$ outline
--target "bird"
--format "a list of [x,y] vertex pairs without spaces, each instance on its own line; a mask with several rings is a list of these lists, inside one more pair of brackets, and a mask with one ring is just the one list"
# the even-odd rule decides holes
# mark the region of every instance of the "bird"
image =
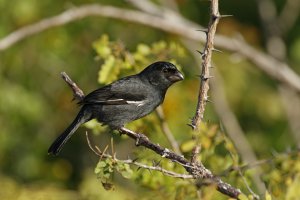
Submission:
[[55,156],[59,154],[64,145],[81,125],[93,119],[95,119],[103,125],[108,125],[111,129],[116,130],[123,128],[125,124],[143,117],[150,113],[164,101],[165,95],[169,87],[175,83],[184,79],[183,74],[177,69],[175,65],[169,62],[161,61],[157,61],[148,66],[138,74],[127,76],[93,91],[87,95],[78,103],[81,107],[81,108],[74,120],[56,140],[51,145],[48,150],[48,154],[55,155]]

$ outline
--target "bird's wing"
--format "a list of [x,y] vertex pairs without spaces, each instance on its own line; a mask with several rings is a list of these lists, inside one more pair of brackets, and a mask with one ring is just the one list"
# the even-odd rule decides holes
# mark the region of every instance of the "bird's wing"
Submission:
[[144,104],[144,100],[146,99],[145,91],[141,88],[143,84],[141,80],[139,78],[135,77],[128,77],[119,80],[111,84],[98,89],[92,92],[85,97],[80,103],[81,104],[93,104],[112,105],[135,104],[138,106]]

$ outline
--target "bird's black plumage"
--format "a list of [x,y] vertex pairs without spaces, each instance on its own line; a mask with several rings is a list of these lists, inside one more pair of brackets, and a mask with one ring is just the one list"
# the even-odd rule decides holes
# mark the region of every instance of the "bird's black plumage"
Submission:
[[121,128],[124,124],[140,118],[150,113],[159,105],[163,102],[167,89],[174,83],[178,81],[183,80],[183,76],[172,63],[159,61],[161,62],[156,62],[150,65],[138,74],[122,78],[110,84],[96,90],[88,94],[79,104],[82,106],[77,116],[68,128],[53,142],[48,151],[49,154],[57,155],[67,141],[79,127],[82,124],[90,120],[95,118],[101,123],[109,126],[113,129]]

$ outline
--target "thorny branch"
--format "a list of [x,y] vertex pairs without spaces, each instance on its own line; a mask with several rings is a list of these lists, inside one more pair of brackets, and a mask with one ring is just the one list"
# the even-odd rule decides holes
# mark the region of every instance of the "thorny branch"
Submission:
[[203,52],[198,52],[201,54],[202,60],[202,71],[200,77],[201,79],[197,105],[196,112],[192,120],[191,126],[194,130],[199,128],[199,126],[203,119],[204,115],[206,102],[208,101],[209,79],[211,78],[210,76],[209,69],[211,66],[211,62],[212,52],[214,48],[214,39],[216,31],[217,25],[221,16],[220,15],[218,8],[218,0],[212,0],[211,3],[210,21],[208,26],[208,30],[204,30],[205,33],[207,37],[205,45],[204,50]]
[[[198,99],[197,103],[196,112],[194,116],[190,125],[193,130],[199,130],[199,126],[203,121],[206,103],[209,101],[208,98],[209,83],[211,63],[212,51],[214,47],[214,39],[216,31],[217,25],[219,21],[220,16],[218,8],[218,0],[212,0],[210,10],[210,19],[207,30],[202,30],[206,35],[206,41],[205,46],[203,52],[199,51],[202,60],[200,80],[200,85],[198,95]],[[191,162],[196,163],[198,162],[197,157],[200,151],[200,146],[197,138],[193,138],[197,142],[192,151],[192,155]]]
[[[182,156],[177,154],[166,148],[162,147],[158,144],[151,142],[148,137],[140,133],[136,133],[130,130],[123,127],[118,130],[121,134],[124,134],[131,138],[135,140],[137,146],[142,146],[153,151],[158,154],[162,157],[170,160],[179,164],[184,167],[187,172],[199,183],[208,182],[211,184],[215,184],[218,191],[226,195],[237,199],[242,194],[240,190],[234,187],[229,184],[224,182],[218,177],[212,174],[212,172],[204,167],[204,166],[201,162],[197,162],[193,163]],[[84,93],[79,93],[76,91],[82,91],[69,77],[66,73],[62,73],[63,78],[71,88],[73,92],[75,100],[79,100],[84,97]]]

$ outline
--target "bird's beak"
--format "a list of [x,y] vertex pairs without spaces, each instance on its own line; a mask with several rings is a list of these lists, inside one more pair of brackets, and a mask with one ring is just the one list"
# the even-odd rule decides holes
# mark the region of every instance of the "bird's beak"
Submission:
[[178,71],[176,72],[168,77],[168,78],[171,82],[175,82],[180,81],[184,79],[184,77],[181,72]]

